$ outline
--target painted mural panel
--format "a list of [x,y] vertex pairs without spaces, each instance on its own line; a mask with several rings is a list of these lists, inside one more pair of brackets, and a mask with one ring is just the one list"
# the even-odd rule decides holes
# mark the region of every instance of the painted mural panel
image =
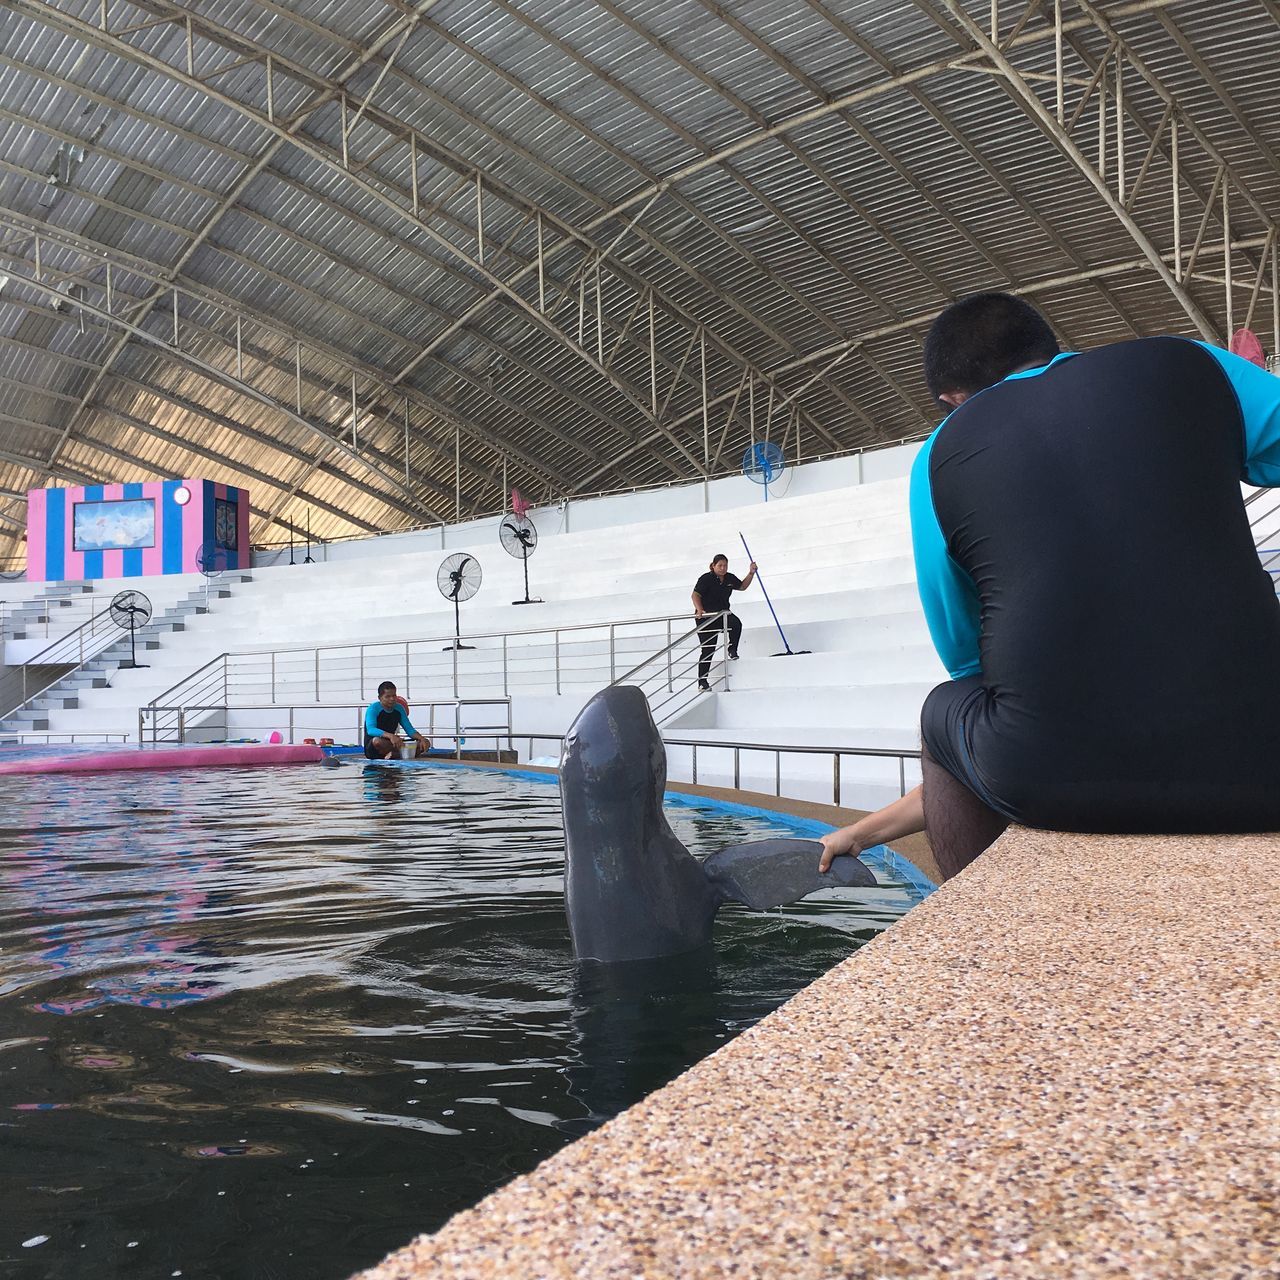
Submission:
[[126,550],[148,548],[155,545],[156,524],[154,499],[137,499],[133,500],[82,502],[74,504],[73,519],[73,549],[77,551]]
[[27,578],[39,581],[92,580],[201,571],[204,547],[214,552],[218,569],[247,568],[250,560],[249,526],[250,500],[247,490],[199,479],[170,480],[31,490],[28,496],[27,527]]

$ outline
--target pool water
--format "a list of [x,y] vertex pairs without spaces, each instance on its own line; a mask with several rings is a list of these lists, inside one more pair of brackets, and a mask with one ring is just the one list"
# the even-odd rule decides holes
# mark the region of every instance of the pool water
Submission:
[[[902,882],[859,894],[830,893],[774,915],[723,908],[711,949],[644,965],[580,967],[572,961],[562,899],[563,844],[557,788],[494,772],[418,765],[370,766],[0,778],[0,1187],[0,1275],[17,1278],[139,1277],[337,1279],[374,1262],[638,1100],[769,1012],[903,913],[915,896]],[[668,809],[675,833],[696,853],[792,830],[778,821],[679,804]]]

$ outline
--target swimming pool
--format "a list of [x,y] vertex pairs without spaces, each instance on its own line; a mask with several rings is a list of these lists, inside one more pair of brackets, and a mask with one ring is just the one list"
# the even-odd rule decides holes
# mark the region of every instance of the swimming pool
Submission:
[[[576,968],[571,959],[561,891],[563,848],[556,788],[498,772],[417,765],[347,766],[0,779],[0,1124],[0,1180],[6,1189],[0,1271],[12,1277],[343,1277],[445,1219],[645,1095],[756,1021],[904,912],[916,894],[900,881],[843,901],[825,897],[767,916],[727,907],[718,918],[714,949],[638,966]],[[668,808],[674,830],[695,853],[792,829],[783,822],[684,803]]]

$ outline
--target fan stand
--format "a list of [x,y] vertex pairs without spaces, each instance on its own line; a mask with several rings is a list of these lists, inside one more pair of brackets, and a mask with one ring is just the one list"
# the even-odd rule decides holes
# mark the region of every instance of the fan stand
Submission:
[[543,598],[532,598],[529,594],[528,564],[529,546],[525,540],[521,539],[524,576],[525,597],[520,600],[511,601],[513,605],[521,605],[544,602]]
[[311,554],[311,544],[310,511],[308,507],[307,513],[306,536],[306,553],[302,564],[310,564],[315,563]]
[[149,664],[138,664],[136,661],[136,627],[131,616],[129,630],[131,655],[130,660],[127,664],[122,662],[119,667],[130,669],[145,669]]
[[443,647],[443,651],[466,650],[475,648],[462,643],[460,636],[460,605],[456,590],[453,595],[453,601],[455,608],[455,642]]

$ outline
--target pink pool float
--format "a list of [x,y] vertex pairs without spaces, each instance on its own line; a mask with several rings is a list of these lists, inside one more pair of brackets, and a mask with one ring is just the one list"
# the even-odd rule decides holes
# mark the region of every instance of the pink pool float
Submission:
[[0,761],[0,775],[51,774],[132,771],[152,771],[173,769],[268,766],[323,762],[325,752],[318,745],[270,743],[246,745],[216,745],[151,749],[140,748],[57,756],[40,755],[22,759]]

